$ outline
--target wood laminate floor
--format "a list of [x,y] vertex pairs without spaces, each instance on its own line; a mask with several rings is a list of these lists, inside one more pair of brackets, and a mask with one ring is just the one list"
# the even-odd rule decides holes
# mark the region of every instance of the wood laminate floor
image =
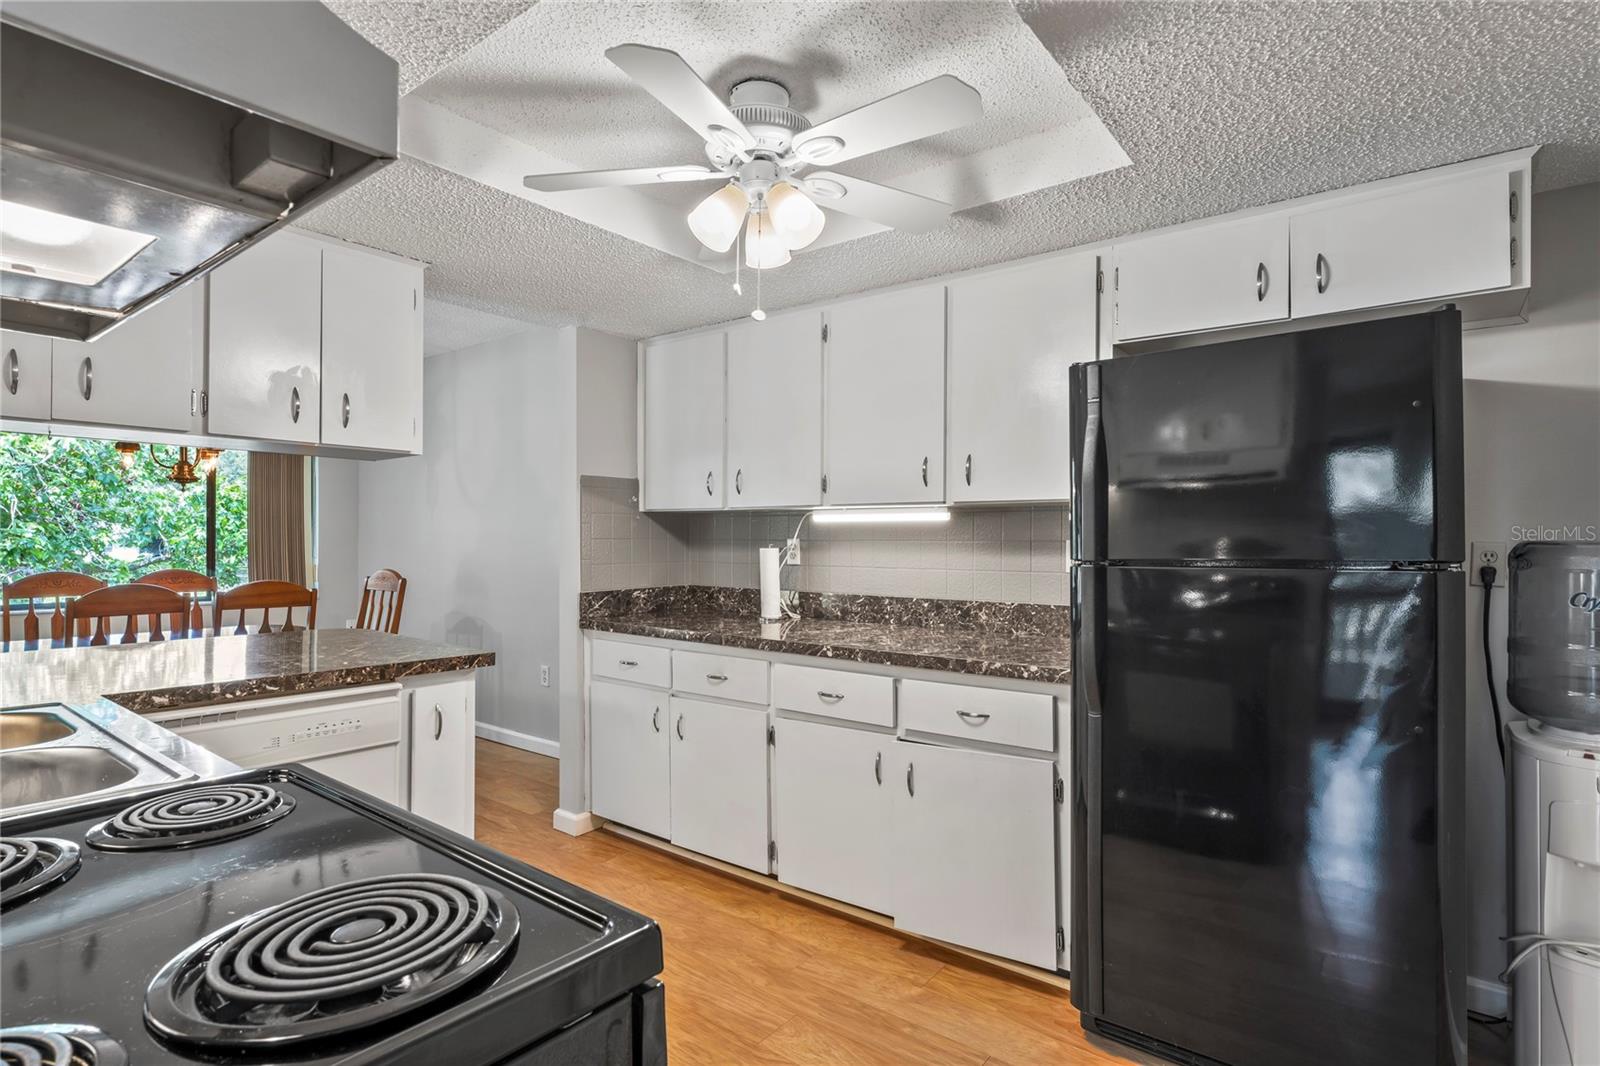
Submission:
[[[1084,1033],[1065,992],[1017,977],[931,944],[907,938],[604,832],[571,838],[550,826],[557,799],[557,761],[480,739],[477,748],[477,838],[491,846],[650,916],[661,924],[665,948],[669,1049],[672,1066],[809,1066],[813,1064],[912,1064],[930,1066],[1116,1066],[1156,1062]],[[1495,1066],[1510,1060],[1503,1028],[1472,1027],[1472,1066]]]
[[557,761],[491,742],[477,742],[477,836],[480,841],[658,920],[663,931],[670,1059],[674,1066],[701,1064],[901,1064],[965,1066],[1109,1066],[1152,1061],[1126,1057],[1112,1046],[1084,1033],[1064,992],[1027,981],[958,955],[679,859],[601,831],[574,839],[550,827],[557,798]]

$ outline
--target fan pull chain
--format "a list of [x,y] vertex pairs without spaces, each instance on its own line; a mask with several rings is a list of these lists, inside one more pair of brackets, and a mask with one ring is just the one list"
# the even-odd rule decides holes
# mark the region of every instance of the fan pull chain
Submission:
[[744,227],[742,223],[736,234],[735,255],[735,278],[733,289],[736,295],[742,295],[742,288],[740,271],[743,254]]

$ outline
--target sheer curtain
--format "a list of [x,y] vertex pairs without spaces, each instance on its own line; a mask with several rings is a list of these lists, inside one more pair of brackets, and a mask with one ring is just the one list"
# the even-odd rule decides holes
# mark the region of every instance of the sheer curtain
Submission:
[[305,585],[308,577],[307,554],[306,459],[301,456],[251,452],[249,459],[248,486],[248,568],[250,580],[283,580]]

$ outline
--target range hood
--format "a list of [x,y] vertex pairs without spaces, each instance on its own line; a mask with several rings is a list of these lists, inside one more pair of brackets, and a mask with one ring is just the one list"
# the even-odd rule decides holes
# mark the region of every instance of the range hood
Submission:
[[158,301],[283,224],[395,159],[397,147],[398,75],[396,64],[315,0],[87,0],[83,2],[5,2],[0,13],[0,326],[87,341]]

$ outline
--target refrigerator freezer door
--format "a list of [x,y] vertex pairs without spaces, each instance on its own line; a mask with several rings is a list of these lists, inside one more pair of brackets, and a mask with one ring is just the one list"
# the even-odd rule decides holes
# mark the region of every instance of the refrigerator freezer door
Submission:
[[1099,528],[1074,530],[1075,558],[1082,560],[1290,562],[1457,562],[1463,559],[1460,314],[1446,311],[1115,359],[1074,368],[1077,396],[1088,396],[1091,375],[1098,375],[1098,405],[1088,398],[1074,400],[1074,464],[1079,477],[1078,498],[1095,504],[1083,511]]
[[1076,681],[1078,765],[1074,834],[1100,833],[1077,853],[1083,863],[1073,931],[1087,949],[1074,958],[1074,1001],[1099,1020],[1237,1066],[1381,1066],[1451,1062],[1447,963],[1460,948],[1441,881],[1440,764],[1455,752],[1454,725],[1440,722],[1440,675],[1460,676],[1459,572],[1077,567],[1079,627],[1095,628],[1096,656]]

